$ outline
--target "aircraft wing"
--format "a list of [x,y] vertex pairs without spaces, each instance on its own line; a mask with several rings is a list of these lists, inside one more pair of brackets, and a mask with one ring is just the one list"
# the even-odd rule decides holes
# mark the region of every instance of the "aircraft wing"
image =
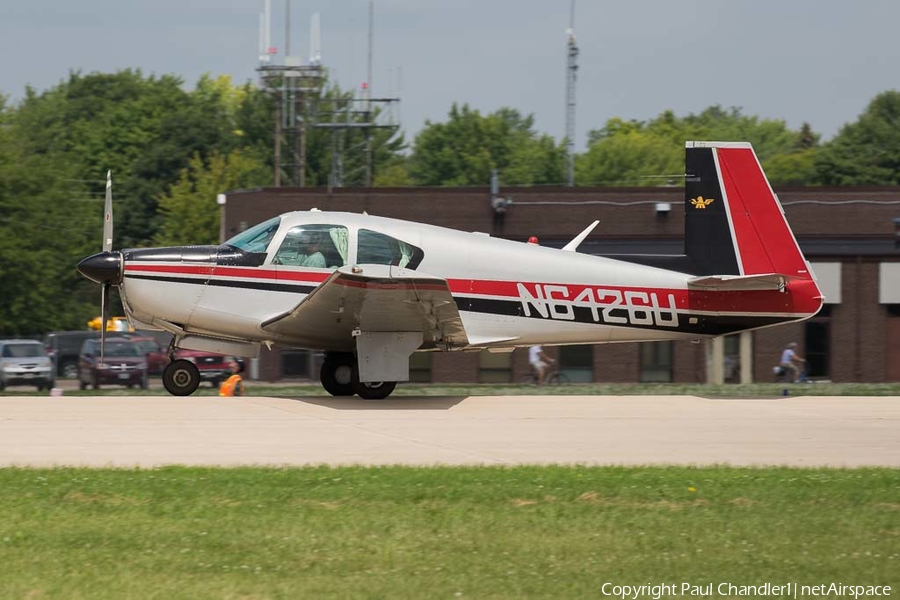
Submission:
[[369,332],[422,332],[424,344],[463,346],[468,344],[465,329],[446,280],[399,267],[386,265],[344,266],[333,273],[293,309],[263,322],[260,327],[265,331],[317,342],[323,348],[352,347],[354,331]]

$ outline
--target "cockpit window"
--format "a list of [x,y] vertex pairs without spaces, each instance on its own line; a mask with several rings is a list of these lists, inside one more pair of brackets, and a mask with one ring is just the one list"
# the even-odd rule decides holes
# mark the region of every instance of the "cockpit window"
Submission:
[[286,234],[283,241],[273,259],[273,264],[314,268],[324,268],[335,269],[346,264],[349,250],[349,234],[346,227],[334,225],[320,225],[302,225],[291,228]]
[[420,248],[381,233],[361,228],[359,232],[357,262],[361,264],[385,264],[414,269],[418,267],[424,257],[424,253]]
[[280,224],[281,217],[275,217],[252,227],[227,240],[225,244],[233,246],[247,252],[259,253],[266,252],[269,244],[277,231]]

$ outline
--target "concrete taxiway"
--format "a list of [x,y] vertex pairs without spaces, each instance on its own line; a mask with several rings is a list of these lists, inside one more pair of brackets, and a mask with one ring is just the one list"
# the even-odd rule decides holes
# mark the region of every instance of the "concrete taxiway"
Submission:
[[498,465],[558,463],[603,465],[674,464],[689,465],[900,466],[900,397],[795,397],[771,399],[710,399],[682,396],[572,396],[392,398],[384,401],[326,398],[218,397],[0,397],[0,466],[82,466],[151,467],[165,465],[294,465],[323,464]]

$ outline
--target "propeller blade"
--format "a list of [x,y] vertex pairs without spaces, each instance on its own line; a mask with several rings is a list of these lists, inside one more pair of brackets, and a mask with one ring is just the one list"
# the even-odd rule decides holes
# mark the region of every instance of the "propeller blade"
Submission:
[[110,284],[106,283],[102,283],[101,308],[101,343],[100,362],[104,364],[105,358],[105,340],[107,328],[108,314]]
[[107,176],[104,213],[103,236],[103,245],[102,250],[107,252],[112,250],[113,232],[112,192],[111,170],[109,170]]

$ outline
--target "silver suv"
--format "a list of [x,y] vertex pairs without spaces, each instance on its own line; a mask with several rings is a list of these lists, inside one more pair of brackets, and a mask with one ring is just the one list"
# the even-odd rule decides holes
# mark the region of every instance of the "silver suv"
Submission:
[[32,340],[0,340],[0,391],[11,385],[36,385],[38,390],[49,389],[55,386],[55,375],[52,362],[48,356],[42,343]]

